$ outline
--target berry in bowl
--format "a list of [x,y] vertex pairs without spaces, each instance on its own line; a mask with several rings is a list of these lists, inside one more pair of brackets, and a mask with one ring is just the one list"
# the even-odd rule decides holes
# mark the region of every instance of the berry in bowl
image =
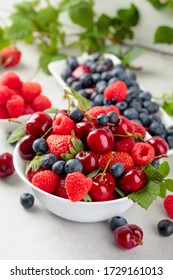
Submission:
[[3,74],[0,78],[0,127],[7,133],[11,132],[18,127],[21,123],[26,121],[30,116],[33,113],[37,111],[43,111],[51,107],[51,102],[46,96],[42,94],[42,89],[41,85],[37,82],[23,82],[18,74],[12,71],[8,71]]
[[[51,212],[63,218],[74,221],[81,222],[96,222],[106,220],[116,215],[120,215],[131,207],[135,201],[137,203],[146,210],[161,192],[161,188],[166,188],[166,177],[169,172],[165,172],[167,166],[166,162],[160,163],[160,159],[166,156],[168,149],[167,142],[158,137],[152,141],[153,137],[149,136],[143,126],[120,115],[119,110],[116,106],[110,105],[104,108],[100,106],[96,106],[89,109],[81,106],[81,101],[77,105],[72,107],[68,110],[59,110],[54,116],[52,120],[47,113],[46,120],[37,115],[40,113],[34,113],[24,126],[25,135],[19,142],[15,148],[14,153],[14,165],[17,173],[26,184],[30,186],[33,192],[44,206]],[[36,114],[37,118],[32,116]]]

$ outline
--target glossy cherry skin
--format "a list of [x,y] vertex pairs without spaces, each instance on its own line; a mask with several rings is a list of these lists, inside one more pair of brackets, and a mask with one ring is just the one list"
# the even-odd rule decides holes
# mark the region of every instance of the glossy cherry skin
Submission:
[[35,137],[34,137],[31,135],[27,135],[20,141],[19,148],[19,152],[21,157],[26,160],[32,160],[36,154],[32,148],[33,142],[35,141]]
[[93,178],[93,183],[91,188],[89,192],[89,194],[93,200],[94,201],[105,201],[110,200],[113,194],[114,190],[116,186],[116,182],[115,179],[110,173],[106,172],[104,175],[102,180],[101,181],[102,175],[102,173],[100,173]]
[[166,141],[162,138],[158,136],[154,136],[145,142],[149,143],[154,149],[155,150],[155,154],[156,156],[161,155],[167,154],[167,153],[169,149],[169,147]]
[[0,155],[0,178],[11,176],[14,172],[15,171],[13,163],[13,158],[12,154],[8,153],[4,153]]
[[90,173],[91,172],[95,170],[99,167],[98,158],[94,152],[90,151],[81,151],[83,152],[79,152],[75,157],[77,159],[82,163],[83,168],[82,173],[86,174],[85,175]]
[[112,151],[112,150],[114,146],[114,137],[109,127],[101,127],[103,128],[99,128],[95,129],[88,134],[87,139],[87,143],[90,149],[97,154],[104,154],[108,152]]
[[46,113],[42,112],[36,112],[34,113],[33,113],[26,123],[25,126],[25,130],[26,134],[32,135],[33,137],[38,138],[44,135],[52,126],[52,120],[50,116]]
[[131,120],[129,120],[125,117],[120,115],[119,117],[119,121],[116,127],[114,127],[116,128],[112,127],[113,133],[119,135],[119,136],[124,135],[128,134],[126,133],[133,134],[133,126],[130,121]]
[[131,249],[139,245],[142,245],[143,243],[142,238],[143,240],[143,233],[142,229],[138,226],[133,224],[127,224],[116,228],[113,233],[115,243],[120,247],[124,249]]
[[88,121],[81,121],[83,122],[79,122],[75,124],[75,129],[74,127],[75,135],[81,139],[86,139],[86,138],[90,131],[94,130],[93,129],[91,125]]
[[123,174],[119,180],[118,185],[118,186],[122,191],[127,192],[133,192],[138,190],[142,188],[147,182],[147,177],[145,172],[141,170],[141,168],[137,166],[134,167],[130,169],[127,169]]

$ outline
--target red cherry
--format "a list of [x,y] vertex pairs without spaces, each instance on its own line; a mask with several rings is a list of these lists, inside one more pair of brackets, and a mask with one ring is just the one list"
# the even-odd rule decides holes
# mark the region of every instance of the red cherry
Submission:
[[75,158],[79,160],[82,164],[83,168],[82,172],[86,175],[95,170],[99,167],[98,159],[95,153],[91,151],[82,151],[77,154]]
[[114,130],[114,133],[120,135],[126,135],[128,133],[133,134],[133,126],[131,122],[125,117],[120,115],[119,117],[119,121],[117,125]]
[[73,77],[78,80],[79,79],[81,78],[83,74],[87,73],[91,73],[91,69],[86,65],[84,64],[82,64],[78,66],[73,70],[72,74],[72,78]]
[[104,154],[108,152],[112,151],[112,150],[114,146],[114,137],[111,131],[108,127],[104,127],[100,128],[93,130],[88,134],[87,139],[87,143],[90,149],[97,154]]
[[143,237],[143,233],[142,229],[138,226],[133,224],[127,224],[116,228],[113,233],[115,243],[120,247],[124,249],[130,249],[143,244],[143,240],[142,242]]
[[31,135],[27,135],[20,141],[19,148],[19,152],[21,157],[26,160],[32,160],[34,158],[35,154],[34,150],[32,149],[32,145],[35,140],[35,139],[36,138]]
[[102,177],[102,173],[100,173],[93,178],[93,183],[91,189],[90,189],[89,193],[91,197],[94,201],[105,201],[110,200],[113,194],[116,184],[115,179],[110,173],[106,172],[103,177],[103,180]]
[[136,166],[130,169],[127,169],[123,174],[119,180],[118,185],[118,186],[122,191],[127,192],[132,192],[136,191],[140,189],[145,185],[147,181],[147,177],[146,174],[140,167]]
[[81,139],[85,139],[89,133],[93,129],[91,125],[87,120],[86,122],[82,121],[84,122],[79,122],[75,124],[74,132],[75,130],[75,135]]
[[167,153],[169,149],[169,147],[166,141],[162,138],[158,136],[154,136],[145,142],[149,143],[149,144],[153,147],[155,151],[155,155],[157,156],[160,155],[167,154]]
[[8,153],[4,153],[0,155],[0,178],[11,176],[14,172],[15,171],[13,163],[13,158],[12,154]]
[[52,120],[50,116],[46,113],[42,112],[36,112],[31,115],[31,116],[27,121],[25,125],[25,130],[26,134],[32,135],[33,136],[37,138],[41,137],[42,136],[51,128],[52,124]]

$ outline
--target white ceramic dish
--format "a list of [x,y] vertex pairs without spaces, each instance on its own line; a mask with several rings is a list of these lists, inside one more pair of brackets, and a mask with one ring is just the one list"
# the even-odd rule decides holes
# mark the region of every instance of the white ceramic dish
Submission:
[[40,201],[46,209],[58,216],[72,221],[89,223],[94,222],[98,222],[110,219],[112,216],[120,215],[130,208],[134,203],[129,199],[127,197],[115,200],[108,201],[102,202],[71,202],[70,200],[61,198],[45,192],[39,189],[29,182],[24,173],[25,166],[26,162],[20,157],[18,149],[19,145],[18,143],[14,149],[13,158],[15,169],[19,176],[32,190],[35,195]]
[[27,115],[23,115],[17,118],[5,119],[0,119],[0,128],[6,133],[10,133],[14,130],[22,124],[20,123],[25,123],[29,118],[31,115],[29,114]]

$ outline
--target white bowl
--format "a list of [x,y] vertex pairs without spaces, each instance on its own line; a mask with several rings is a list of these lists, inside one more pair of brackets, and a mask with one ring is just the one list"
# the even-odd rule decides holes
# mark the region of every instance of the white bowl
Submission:
[[29,118],[32,115],[30,114],[25,114],[27,115],[23,115],[17,118],[4,119],[0,119],[0,128],[6,133],[10,133],[20,126],[21,126],[21,123],[26,123],[26,122]]
[[19,176],[32,190],[35,195],[40,201],[46,209],[58,216],[66,219],[77,222],[83,222],[87,223],[104,221],[109,219],[116,215],[120,215],[130,208],[133,204],[132,200],[128,199],[127,197],[109,201],[101,202],[71,202],[70,200],[61,198],[45,192],[36,187],[31,183],[27,179],[24,172],[26,162],[21,157],[19,153],[19,144],[17,144],[14,150],[13,158],[15,169]]

